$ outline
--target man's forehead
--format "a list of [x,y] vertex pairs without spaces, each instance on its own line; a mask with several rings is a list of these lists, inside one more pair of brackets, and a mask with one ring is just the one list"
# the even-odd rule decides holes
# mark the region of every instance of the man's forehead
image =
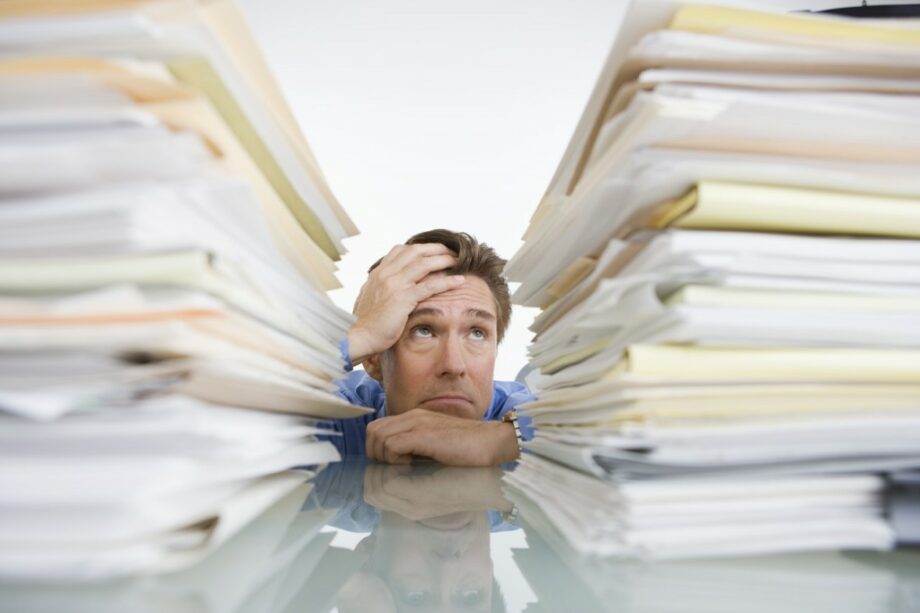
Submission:
[[494,298],[491,291],[485,281],[475,276],[467,275],[465,281],[461,286],[433,296],[419,303],[415,310],[418,311],[431,309],[452,314],[466,314],[473,310],[486,312],[493,317],[497,316],[497,311]]

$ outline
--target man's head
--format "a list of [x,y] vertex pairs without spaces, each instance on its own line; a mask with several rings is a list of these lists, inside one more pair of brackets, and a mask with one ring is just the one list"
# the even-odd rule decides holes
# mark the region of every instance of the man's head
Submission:
[[[436,229],[416,234],[406,241],[405,245],[426,244],[440,244],[445,246],[457,255],[457,265],[442,271],[446,274],[474,276],[484,281],[493,295],[497,317],[497,339],[500,343],[510,322],[511,310],[510,292],[506,281],[502,274],[506,261],[498,256],[494,250],[485,243],[479,243],[476,238],[466,233],[456,232],[444,229]],[[379,266],[382,260],[377,260],[368,270],[368,274]]]
[[382,383],[387,397],[388,414],[397,415],[417,407],[466,418],[480,419],[491,401],[494,367],[498,344],[509,325],[511,306],[507,283],[501,275],[505,262],[489,247],[467,234],[440,229],[414,235],[406,244],[441,243],[457,255],[457,262],[453,267],[434,274],[464,275],[464,284],[421,301],[410,315],[402,335],[395,345],[384,353],[370,358],[365,362],[366,372]]
[[363,567],[346,582],[336,596],[336,606],[344,613],[355,611],[478,611],[482,612],[507,610],[504,596],[494,576],[494,568],[490,553],[490,537],[488,517],[484,512],[462,512],[422,521],[413,521],[394,512],[384,511],[372,533],[357,545],[354,553],[366,557]]

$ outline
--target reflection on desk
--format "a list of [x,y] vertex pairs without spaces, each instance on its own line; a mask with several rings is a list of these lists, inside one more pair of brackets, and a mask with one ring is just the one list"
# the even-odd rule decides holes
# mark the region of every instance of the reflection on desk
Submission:
[[509,497],[518,505],[527,538],[527,548],[514,550],[514,560],[537,595],[538,604],[527,612],[571,610],[583,611],[749,613],[789,611],[877,612],[920,612],[920,551],[868,552],[830,552],[658,562],[627,560],[597,560],[578,556],[538,508],[525,497],[509,491]]
[[[187,572],[90,586],[44,585],[0,585],[0,612],[75,611],[91,613],[156,611],[218,613],[341,611],[565,611],[709,612],[824,611],[863,613],[920,610],[920,552],[907,550],[880,554],[831,553],[659,563],[597,561],[576,555],[537,508],[510,492],[503,494],[500,469],[452,468],[431,464],[403,467],[347,462],[332,466],[279,502],[205,561]],[[518,529],[508,518],[519,517],[527,547],[508,547],[508,541],[492,535]],[[521,573],[532,593],[513,593],[508,575]],[[499,562],[512,558],[514,567]]]

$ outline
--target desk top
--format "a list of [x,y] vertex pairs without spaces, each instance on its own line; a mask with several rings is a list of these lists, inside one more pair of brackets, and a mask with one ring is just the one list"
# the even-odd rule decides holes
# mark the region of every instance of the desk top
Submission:
[[0,586],[0,612],[75,611],[91,613],[153,611],[219,613],[334,611],[521,611],[724,612],[823,611],[845,612],[920,611],[920,551],[870,552],[833,552],[657,563],[638,561],[584,559],[571,551],[535,508],[509,494],[500,469],[466,469],[427,465],[404,467],[348,462],[328,467],[316,479],[285,498],[227,542],[203,563],[180,573],[93,585],[71,586]]

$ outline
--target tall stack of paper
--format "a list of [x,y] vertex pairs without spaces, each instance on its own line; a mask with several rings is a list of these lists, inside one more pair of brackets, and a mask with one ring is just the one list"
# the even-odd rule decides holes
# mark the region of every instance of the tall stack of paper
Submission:
[[916,23],[878,22],[746,8],[646,1],[635,2],[572,142],[506,273],[521,284],[514,299],[543,309],[533,325],[532,382],[541,398],[528,407],[539,431],[520,470],[509,479],[533,498],[579,550],[605,555],[679,557],[850,547],[889,548],[895,537],[882,515],[883,471],[920,465],[920,137],[920,27]]
[[194,562],[297,485],[299,480],[272,476],[293,466],[321,464],[338,459],[333,446],[315,439],[314,418],[354,416],[365,411],[336,398],[332,381],[343,374],[337,343],[345,336],[351,316],[334,306],[324,292],[335,286],[334,263],[354,226],[330,192],[232,2],[151,1],[45,2],[4,2],[0,11],[0,412],[0,578],[44,581],[96,578],[178,568]]
[[[302,510],[302,504],[314,485],[303,481],[302,475],[286,474],[277,479],[291,479],[297,483],[293,490],[250,521],[202,562],[187,570],[150,577],[129,577],[100,584],[60,585],[18,585],[0,584],[0,612],[11,613],[76,610],[99,613],[137,612],[240,613],[295,610],[325,610],[318,604],[324,596],[328,599],[360,565],[360,557],[354,552],[330,546],[334,533],[320,531],[334,515],[334,511],[321,509]],[[325,580],[317,584],[316,577],[322,575]]]

